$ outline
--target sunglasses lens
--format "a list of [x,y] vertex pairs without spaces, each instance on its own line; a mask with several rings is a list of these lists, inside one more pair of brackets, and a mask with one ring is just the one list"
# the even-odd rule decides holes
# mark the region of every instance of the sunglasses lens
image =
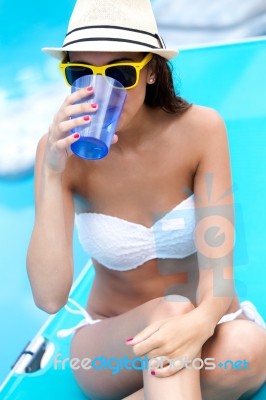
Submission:
[[80,66],[68,66],[67,68],[66,66],[65,72],[66,78],[69,84],[72,85],[75,80],[84,76],[93,74],[93,71],[89,68],[84,67]]
[[106,69],[106,76],[110,77],[118,81],[126,88],[133,86],[136,82],[137,76],[135,68],[132,66],[126,66],[120,65],[122,66],[116,66],[110,67]]

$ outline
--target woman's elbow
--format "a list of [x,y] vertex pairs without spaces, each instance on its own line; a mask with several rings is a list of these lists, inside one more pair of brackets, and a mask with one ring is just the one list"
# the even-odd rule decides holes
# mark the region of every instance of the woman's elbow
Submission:
[[36,306],[43,311],[47,313],[52,315],[55,314],[62,309],[67,302],[67,298],[63,301],[44,301],[40,299],[34,297],[34,301]]

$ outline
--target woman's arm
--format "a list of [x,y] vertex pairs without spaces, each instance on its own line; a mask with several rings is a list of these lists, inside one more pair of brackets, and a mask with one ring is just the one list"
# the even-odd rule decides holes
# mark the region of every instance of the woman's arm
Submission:
[[[149,358],[165,356],[171,359],[178,358],[194,359],[199,353],[203,345],[213,333],[218,322],[227,311],[235,294],[233,280],[233,257],[234,237],[233,218],[234,220],[233,200],[230,163],[226,131],[223,121],[214,110],[198,107],[194,111],[191,126],[197,134],[193,136],[193,147],[199,151],[199,160],[197,170],[194,179],[194,190],[197,222],[195,230],[195,237],[199,266],[199,282],[197,296],[197,307],[185,314],[155,322],[149,325],[126,344],[132,346],[136,356],[148,356]],[[167,366],[161,369],[156,369],[156,376],[161,377],[170,376],[178,371]]]
[[72,240],[74,213],[72,194],[68,184],[70,168],[66,168],[70,155],[69,146],[79,139],[79,134],[69,134],[73,128],[88,124],[88,119],[84,117],[70,118],[76,115],[93,112],[91,104],[79,102],[93,92],[92,88],[84,88],[68,96],[56,114],[50,127],[49,134],[43,137],[38,145],[36,161],[35,178],[35,193],[36,211],[34,228],[30,242],[27,257],[27,268],[35,302],[38,307],[50,313],[56,313],[67,301],[72,282],[73,270]]
[[199,266],[199,281],[197,297],[197,308],[192,312],[199,321],[204,321],[210,328],[210,332],[213,332],[218,322],[227,311],[235,294],[233,278],[234,223],[234,211],[229,150],[226,131],[223,121],[214,110],[205,110],[207,123],[203,124],[204,128],[200,135],[202,141],[199,145],[201,156],[194,180],[194,191],[196,202],[197,225],[195,231],[195,237]]
[[[86,113],[91,114],[96,111],[92,104],[80,101],[93,94],[93,87],[81,89],[69,95],[65,100],[55,116],[50,128],[49,133],[40,140],[37,151],[35,170],[35,194],[36,212],[34,228],[30,242],[27,257],[27,268],[35,302],[38,307],[49,313],[56,313],[67,301],[73,278],[73,265],[72,242],[74,215],[74,205],[72,193],[69,182],[73,180],[68,177],[72,170],[68,164],[71,153],[68,147],[79,139],[79,134],[69,134],[75,128],[89,123]],[[111,143],[116,143],[118,139],[116,134]],[[77,115],[85,116],[72,118]]]
[[47,135],[45,135],[39,143],[37,150],[35,169],[35,203],[36,207],[35,222],[33,231],[29,246],[27,258],[27,267],[34,298],[36,305],[40,308],[49,313],[55,313],[66,303],[72,282],[73,272],[72,238],[73,226],[73,201],[71,192],[64,184],[64,174],[49,167],[44,161],[45,153],[47,145]]

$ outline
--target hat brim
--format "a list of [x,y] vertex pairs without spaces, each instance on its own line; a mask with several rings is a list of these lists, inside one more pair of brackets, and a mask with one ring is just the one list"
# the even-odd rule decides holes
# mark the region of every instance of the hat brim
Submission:
[[67,53],[68,52],[144,52],[156,54],[168,60],[170,60],[177,56],[179,52],[178,50],[168,49],[157,49],[151,48],[144,46],[136,46],[138,47],[128,46],[128,45],[124,47],[122,46],[110,48],[110,42],[105,45],[102,42],[99,50],[99,43],[90,43],[89,49],[87,46],[85,47],[75,44],[64,47],[54,48],[42,48],[42,51],[48,55],[49,55],[62,61]]

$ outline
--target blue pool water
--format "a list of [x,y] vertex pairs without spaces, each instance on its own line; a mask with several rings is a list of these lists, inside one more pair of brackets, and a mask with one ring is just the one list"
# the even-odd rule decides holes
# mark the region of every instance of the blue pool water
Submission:
[[[3,61],[0,66],[0,89],[8,91],[12,96],[23,95],[20,85],[19,77],[19,73],[25,69],[35,70],[41,75],[43,74],[43,65],[46,61],[47,57],[40,51],[41,47],[57,45],[59,46],[65,34],[65,26],[76,0],[59,0],[55,1],[49,0],[39,2],[32,0],[26,2],[14,2],[7,0],[0,0],[0,23],[1,27],[0,40],[0,50]],[[48,80],[49,76],[41,77]]]
[[[54,110],[49,110],[52,96],[44,91],[50,85],[52,91],[59,79],[59,72],[57,72],[57,61],[50,61],[48,57],[41,52],[41,48],[45,46],[60,45],[65,34],[66,23],[76,0],[52,0],[40,1],[14,2],[7,0],[0,0],[0,51],[1,55],[0,76],[0,136],[1,148],[8,137],[16,131],[19,138],[30,128],[39,136],[45,133],[49,119],[41,118],[44,113],[53,115]],[[6,181],[0,179],[0,313],[1,317],[0,342],[0,382],[2,381],[21,350],[32,337],[48,316],[34,306],[25,269],[25,261],[26,251],[34,218],[33,199],[33,181],[31,175],[22,180]],[[44,103],[40,105],[38,116],[33,110],[38,92]],[[76,263],[80,267],[84,265],[85,259],[81,253],[81,261]],[[31,128],[35,119],[36,128]]]
[[[37,308],[33,301],[30,287],[26,271],[26,252],[34,220],[33,185],[33,177],[32,176],[19,180],[8,181],[0,180],[0,267],[1,278],[0,281],[0,313],[1,317],[0,342],[0,383],[4,379],[17,357],[25,346],[33,337],[47,318],[49,316]],[[75,271],[75,277],[87,261],[87,256],[77,244],[77,239],[75,233],[74,242],[74,255],[76,268]]]

